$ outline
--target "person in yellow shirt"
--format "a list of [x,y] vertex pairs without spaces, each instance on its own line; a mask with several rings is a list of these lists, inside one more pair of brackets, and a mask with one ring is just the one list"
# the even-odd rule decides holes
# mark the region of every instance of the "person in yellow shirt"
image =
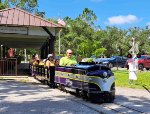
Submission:
[[44,60],[41,59],[39,62],[39,65],[44,65]]
[[55,66],[55,62],[52,54],[48,54],[47,60],[45,62],[45,67],[49,67],[48,68],[51,66]]
[[76,64],[77,64],[77,62],[75,58],[75,57],[72,56],[73,51],[70,49],[69,48],[66,52],[66,56],[61,58],[60,61],[59,65],[62,66],[72,66]]
[[33,55],[31,61],[30,59],[30,63],[31,67],[30,65],[31,73],[32,74],[30,75],[35,76],[36,68],[35,66],[39,64],[39,59],[36,58],[35,55]]

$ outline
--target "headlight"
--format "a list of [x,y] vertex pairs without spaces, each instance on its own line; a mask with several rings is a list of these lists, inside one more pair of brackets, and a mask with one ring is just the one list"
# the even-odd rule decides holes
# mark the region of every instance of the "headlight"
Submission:
[[103,72],[103,76],[106,77],[108,76],[108,73],[107,72]]

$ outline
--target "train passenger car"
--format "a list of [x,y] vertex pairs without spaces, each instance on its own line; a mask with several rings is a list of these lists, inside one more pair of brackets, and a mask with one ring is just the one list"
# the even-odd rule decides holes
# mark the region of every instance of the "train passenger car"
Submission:
[[59,86],[64,88],[65,90],[78,93],[82,95],[82,96],[86,96],[90,101],[95,102],[112,102],[115,98],[115,78],[110,68],[104,66],[93,64],[86,64],[80,63],[79,65],[71,67],[67,67],[59,66],[55,68],[55,77],[54,82]]

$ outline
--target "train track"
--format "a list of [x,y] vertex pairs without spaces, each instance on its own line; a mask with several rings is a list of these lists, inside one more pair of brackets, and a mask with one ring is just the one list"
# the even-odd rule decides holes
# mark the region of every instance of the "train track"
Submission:
[[128,106],[120,104],[120,103],[115,102],[111,104],[111,106],[108,104],[102,104],[103,106],[108,108],[116,112],[117,113],[124,114],[128,113],[127,114],[129,113],[140,114],[146,114],[146,113],[142,111]]
[[133,108],[129,106],[124,105],[117,102],[110,103],[106,103],[98,104],[92,103],[88,101],[85,101],[80,98],[76,98],[72,99],[69,99],[79,104],[83,105],[100,114],[130,114],[128,113],[135,114],[147,114],[149,113],[145,113],[144,111],[139,110],[135,108]]

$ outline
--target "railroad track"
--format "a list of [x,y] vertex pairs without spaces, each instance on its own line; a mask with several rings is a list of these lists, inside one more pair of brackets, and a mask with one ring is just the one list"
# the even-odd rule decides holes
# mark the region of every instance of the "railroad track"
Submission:
[[135,108],[132,108],[132,107],[120,104],[121,103],[113,102],[115,103],[107,104],[102,104],[102,106],[106,107],[116,112],[116,113],[125,114],[131,113],[131,114],[135,113],[133,114],[147,114],[143,111],[139,110]]
[[92,103],[88,101],[85,101],[80,98],[76,98],[72,99],[69,99],[75,102],[83,105],[100,114],[149,114],[145,112],[137,109],[136,108],[132,108],[132,107],[121,104],[117,102],[110,103],[106,103],[98,104]]

